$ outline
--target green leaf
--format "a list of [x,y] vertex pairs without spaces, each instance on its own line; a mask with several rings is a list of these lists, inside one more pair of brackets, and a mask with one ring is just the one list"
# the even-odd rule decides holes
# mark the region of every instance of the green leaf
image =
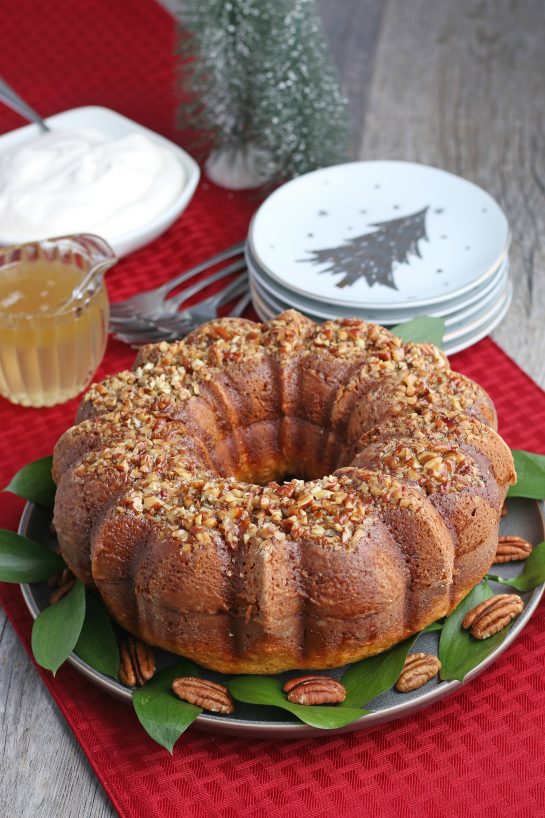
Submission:
[[47,456],[25,465],[22,469],[18,471],[4,490],[15,494],[20,497],[45,507],[52,507],[54,503],[56,487],[51,475],[52,463],[52,456]]
[[0,534],[0,581],[18,583],[35,582],[47,579],[63,570],[66,566],[62,558],[38,543],[28,538],[11,531],[1,529]]
[[76,654],[88,664],[103,674],[117,679],[119,668],[119,651],[116,636],[110,619],[102,603],[91,592],[86,593],[86,604],[85,617],[80,635],[74,649]]
[[[382,653],[367,658],[348,667],[343,676],[342,680],[347,692],[347,696],[341,707],[360,707],[366,704],[374,698],[392,687],[398,679],[407,655],[420,634],[418,633]],[[427,626],[421,633],[442,630],[442,623],[434,622]]]
[[366,704],[380,694],[391,688],[397,680],[400,674],[407,655],[417,638],[418,634],[396,645],[384,652],[364,659],[348,667],[343,676],[342,681],[347,691],[347,696],[341,707],[360,707]]
[[274,677],[266,676],[240,676],[227,681],[226,685],[234,698],[239,701],[259,705],[274,706],[288,711],[304,722],[314,727],[322,729],[332,729],[344,726],[360,718],[368,712],[361,709],[333,706],[309,706],[294,704],[288,701],[282,690],[282,681]]
[[160,672],[144,686],[134,691],[133,696],[133,705],[138,719],[150,737],[159,744],[164,747],[171,753],[175,743],[182,734],[202,712],[201,708],[178,699],[171,690],[172,683],[177,677],[192,676],[199,676],[199,670],[195,664],[189,660],[181,660],[179,663]]
[[482,602],[494,595],[492,590],[487,582],[480,582],[462,601],[444,623],[439,644],[439,656],[442,666],[440,674],[442,680],[451,679],[463,680],[467,673],[479,664],[503,642],[508,632],[508,627],[486,640],[476,640],[469,631],[462,628],[462,622],[467,612]]
[[406,342],[430,342],[442,348],[445,325],[444,319],[426,316],[421,316],[399,325],[394,326],[390,331]]
[[443,625],[441,622],[437,621],[437,622],[432,623],[425,628],[422,632],[423,633],[431,632],[436,631],[441,631],[443,627]]
[[530,591],[545,582],[545,541],[535,546],[527,560],[525,561],[523,570],[518,576],[511,578],[504,578],[488,574],[486,578],[508,586],[513,587],[522,592]]
[[519,450],[512,450],[517,476],[517,481],[515,485],[510,487],[508,491],[508,497],[521,497],[540,500],[545,498],[545,456],[535,453]]
[[81,633],[85,615],[85,588],[81,581],[77,580],[70,592],[57,603],[43,610],[34,622],[32,630],[32,649],[36,662],[41,666],[50,670],[55,674],[74,648]]

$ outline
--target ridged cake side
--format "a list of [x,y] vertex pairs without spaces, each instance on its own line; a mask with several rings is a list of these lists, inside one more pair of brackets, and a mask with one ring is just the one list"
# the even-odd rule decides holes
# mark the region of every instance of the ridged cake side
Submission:
[[[491,400],[479,386],[451,369],[445,356],[430,344],[405,344],[382,327],[353,320],[316,324],[291,310],[265,325],[241,319],[219,319],[198,329],[183,341],[142,348],[133,368],[91,387],[80,407],[77,424],[61,438],[55,450],[54,475],[58,485],[54,522],[67,564],[87,583],[96,585],[116,621],[145,640],[224,672],[272,673],[291,668],[330,668],[379,652],[449,612],[489,568],[494,555],[501,507],[514,473],[511,453],[495,430],[496,418]],[[304,480],[275,481],[293,473]]]

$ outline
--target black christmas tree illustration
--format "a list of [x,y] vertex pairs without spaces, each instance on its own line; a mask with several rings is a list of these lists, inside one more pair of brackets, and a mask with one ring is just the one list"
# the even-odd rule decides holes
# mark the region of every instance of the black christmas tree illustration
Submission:
[[326,264],[330,265],[320,272],[344,276],[335,286],[342,288],[353,285],[359,278],[365,278],[370,287],[377,283],[394,289],[398,289],[393,277],[394,265],[407,263],[411,254],[420,257],[419,242],[428,239],[426,232],[426,215],[429,208],[426,207],[416,213],[391,220],[369,225],[376,229],[345,241],[340,246],[310,251],[312,258],[300,260],[322,265]]

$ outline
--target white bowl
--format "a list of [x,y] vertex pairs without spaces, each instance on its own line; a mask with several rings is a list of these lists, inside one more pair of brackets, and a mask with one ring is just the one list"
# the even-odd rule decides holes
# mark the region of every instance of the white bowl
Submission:
[[[113,137],[122,137],[137,133],[143,134],[155,141],[168,150],[185,171],[186,181],[177,198],[160,213],[143,226],[107,238],[117,256],[124,256],[142,247],[156,238],[170,227],[185,209],[192,197],[200,177],[200,167],[189,154],[177,145],[156,133],[110,109],[97,106],[88,106],[68,110],[52,116],[45,120],[52,130],[96,130]],[[0,136],[0,153],[39,135],[39,127],[32,124],[12,131]],[[8,235],[2,233],[0,240],[3,245],[15,243]]]

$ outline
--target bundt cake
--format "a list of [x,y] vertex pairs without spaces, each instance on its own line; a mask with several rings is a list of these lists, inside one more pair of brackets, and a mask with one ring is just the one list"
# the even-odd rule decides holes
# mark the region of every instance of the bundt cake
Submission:
[[82,400],[75,425],[61,437],[54,452],[54,478],[58,485],[54,519],[62,554],[75,575],[98,590],[114,619],[135,636],[224,673],[273,673],[294,668],[328,668],[355,661],[385,649],[450,612],[487,571],[495,554],[500,513],[508,486],[515,478],[512,454],[497,432],[494,405],[479,385],[451,370],[445,356],[433,344],[405,344],[384,328],[357,320],[328,321],[320,326],[290,310],[264,325],[243,319],[218,319],[202,326],[184,340],[143,347],[133,368],[93,385]]

